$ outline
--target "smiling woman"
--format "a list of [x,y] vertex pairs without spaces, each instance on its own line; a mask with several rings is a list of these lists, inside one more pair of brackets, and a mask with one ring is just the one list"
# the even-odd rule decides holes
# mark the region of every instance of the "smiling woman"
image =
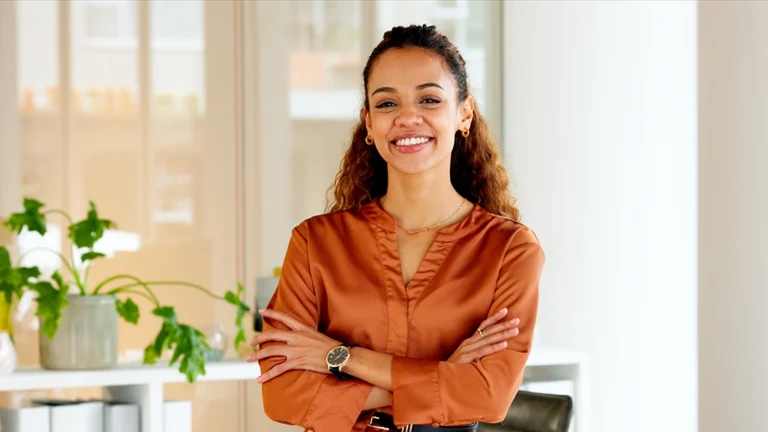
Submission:
[[261,364],[264,408],[271,419],[318,432],[391,430],[424,431],[477,431],[478,422],[501,422],[518,389],[529,353],[537,314],[539,280],[545,257],[533,231],[518,221],[519,213],[507,188],[508,179],[486,125],[470,94],[465,62],[455,46],[432,26],[393,27],[373,51],[363,71],[365,99],[360,119],[332,189],[334,198],[327,214],[308,218],[293,230],[277,290],[263,315],[265,331],[251,341],[259,350],[248,358]]
[[[370,92],[369,111],[365,116],[370,138],[376,145],[378,152],[390,166],[403,173],[412,173],[427,170],[437,165],[450,166],[450,156],[454,146],[456,130],[469,131],[473,115],[471,100],[465,87],[463,91],[458,90],[450,71],[444,65],[444,59],[422,48],[405,46],[391,49],[381,54],[374,69],[370,71],[367,87],[374,90]],[[401,154],[414,155],[414,157],[396,157]],[[427,82],[418,82],[419,78]]]

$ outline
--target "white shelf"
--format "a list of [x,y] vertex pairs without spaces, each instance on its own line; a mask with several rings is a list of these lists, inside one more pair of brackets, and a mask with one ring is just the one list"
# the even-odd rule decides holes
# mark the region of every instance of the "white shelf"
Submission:
[[[158,365],[145,365],[138,363],[119,364],[114,369],[104,370],[72,371],[56,371],[42,369],[38,366],[19,367],[14,373],[0,376],[0,391],[10,391],[94,387],[102,387],[104,399],[136,403],[141,409],[141,432],[163,432],[164,399],[163,384],[186,382],[186,376],[178,371],[178,363],[172,367],[158,361]],[[244,360],[233,359],[216,362],[206,363],[206,375],[199,376],[195,382],[250,380],[257,378],[260,374],[259,363],[248,363]]]
[[558,366],[579,365],[584,362],[584,358],[583,353],[579,351],[554,347],[542,346],[534,346],[531,351],[526,367]]
[[[0,376],[0,391],[11,391],[66,388],[116,386],[159,383],[159,384],[185,382],[187,377],[178,371],[178,362],[173,368],[159,362],[157,365],[129,364],[120,364],[113,369],[105,370],[71,371],[56,371],[42,369],[38,366],[19,367],[13,374]],[[220,362],[211,362],[206,364],[206,375],[197,377],[197,381],[218,381],[256,379],[260,374],[258,363],[248,363],[243,360],[225,360]]]

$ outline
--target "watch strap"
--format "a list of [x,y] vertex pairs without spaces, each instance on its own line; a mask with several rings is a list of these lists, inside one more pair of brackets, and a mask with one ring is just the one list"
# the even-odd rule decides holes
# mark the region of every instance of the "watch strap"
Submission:
[[339,367],[330,367],[329,369],[332,374],[338,378],[344,380],[353,378],[352,376],[343,372],[339,370]]

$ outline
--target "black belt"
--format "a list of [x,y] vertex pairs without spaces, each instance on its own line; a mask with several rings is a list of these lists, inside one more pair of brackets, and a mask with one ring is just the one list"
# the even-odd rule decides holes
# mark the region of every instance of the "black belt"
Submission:
[[435,427],[426,425],[407,425],[401,428],[396,427],[392,416],[388,414],[376,411],[369,421],[368,426],[376,429],[383,430],[410,432],[478,432],[478,423],[474,423],[462,426],[439,426]]

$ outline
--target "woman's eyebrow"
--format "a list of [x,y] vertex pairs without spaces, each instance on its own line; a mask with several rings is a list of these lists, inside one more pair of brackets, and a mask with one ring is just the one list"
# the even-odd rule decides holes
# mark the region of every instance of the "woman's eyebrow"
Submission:
[[[437,87],[444,91],[443,87],[436,83],[432,82],[421,84],[415,87],[418,90],[420,90],[431,87]],[[396,93],[396,90],[392,87],[380,87],[373,91],[371,95],[372,96],[376,94],[381,92],[392,93]]]

